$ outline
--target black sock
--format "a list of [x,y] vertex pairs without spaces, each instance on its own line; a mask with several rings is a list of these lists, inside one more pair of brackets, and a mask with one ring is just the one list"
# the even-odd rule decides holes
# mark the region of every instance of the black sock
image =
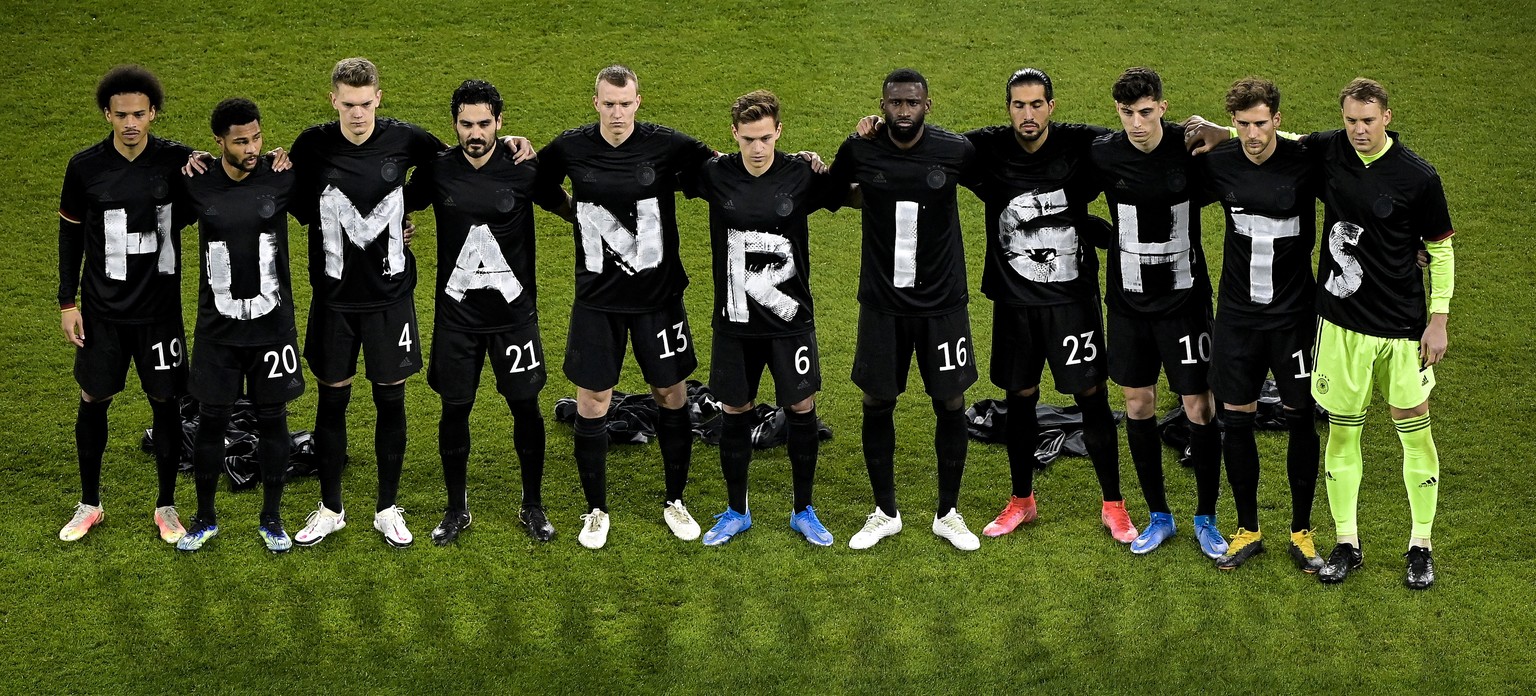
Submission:
[[574,427],[573,452],[588,510],[595,509],[607,512],[606,491],[606,455],[608,450],[609,438],[606,427],[607,417],[587,418],[578,414]]
[[[111,403],[111,399],[88,402],[82,398],[79,404],[75,429],[81,486],[80,502],[100,507],[100,479],[103,455],[107,440],[107,411]],[[161,437],[170,438],[179,445],[181,438],[181,430],[179,424],[175,430],[165,433],[157,433],[157,442]]]
[[894,476],[895,427],[893,414],[896,401],[880,401],[873,404],[867,403],[863,405],[862,440],[866,466],[877,506],[883,514],[894,517],[898,515]]
[[156,460],[157,478],[157,492],[156,507],[170,506],[174,505],[176,478],[179,471],[182,442],[182,422],[178,400],[173,399],[161,401],[151,399],[150,404],[152,411],[152,426],[156,436],[154,440],[154,455]]
[[787,417],[788,455],[791,463],[794,489],[793,511],[797,513],[804,511],[812,502],[816,469],[818,461],[819,437],[819,428],[815,407],[803,414],[788,410]]
[[225,439],[231,412],[231,407],[206,404],[200,404],[199,422],[194,441],[194,470],[197,505],[195,519],[211,522],[216,521],[215,496],[226,453]]
[[1319,472],[1319,459],[1320,443],[1312,408],[1308,407],[1303,409],[1288,409],[1284,410],[1289,436],[1287,455],[1287,470],[1292,502],[1291,532],[1312,528],[1311,514]]
[[751,431],[755,421],[755,413],[749,410],[743,413],[735,414],[727,412],[723,414],[723,424],[719,447],[721,467],[727,490],[728,506],[739,513],[745,513],[747,509],[748,471],[752,456]]
[[1170,513],[1166,498],[1161,447],[1157,431],[1155,418],[1141,419],[1126,418],[1127,441],[1135,469],[1149,512]]
[[1033,494],[1034,469],[1039,465],[1035,454],[1040,442],[1036,405],[1039,401],[1039,391],[1027,396],[1011,393],[1007,395],[1006,444],[1012,484],[1012,496],[1025,499]]
[[281,502],[284,490],[292,442],[287,423],[286,404],[260,406],[257,410],[258,449],[263,485],[263,504],[260,516],[261,520],[280,520]]
[[339,513],[343,511],[341,479],[343,467],[347,457],[347,409],[350,399],[352,386],[348,385],[337,387],[319,385],[317,392],[317,410],[313,438],[318,461],[322,504],[330,511]]
[[447,496],[447,510],[460,512],[467,511],[467,460],[470,447],[469,417],[474,403],[453,403],[443,402],[439,428],[439,451],[441,459]]
[[1257,492],[1260,470],[1260,464],[1254,429],[1255,414],[1252,412],[1224,409],[1225,432],[1223,447],[1227,476],[1231,490],[1239,528],[1253,532],[1259,531]]
[[937,400],[933,402],[935,417],[934,445],[938,467],[938,500],[936,516],[943,517],[956,508],[967,456],[968,438],[963,398],[952,404],[946,404]]
[[513,445],[519,460],[522,495],[521,506],[526,507],[542,507],[542,482],[544,473],[546,438],[545,422],[536,397],[524,400],[507,400],[509,409],[514,419]]
[[1220,492],[1221,464],[1221,437],[1220,430],[1216,423],[1196,424],[1192,422],[1190,427],[1191,445],[1191,453],[1197,489],[1196,515],[1215,515]]
[[663,460],[665,485],[665,501],[681,500],[688,480],[693,437],[691,418],[688,406],[677,409],[660,408],[657,426],[657,437]]
[[405,404],[405,387],[402,383],[393,385],[374,385],[373,398],[377,412],[377,417],[374,442],[376,458],[378,463],[378,479],[377,512],[392,507],[396,504],[407,442]]
[[1101,490],[1102,499],[1107,502],[1123,501],[1123,495],[1120,487],[1119,448],[1114,418],[1104,388],[1100,388],[1088,396],[1077,395],[1075,401],[1082,411],[1084,443],[1095,471]]

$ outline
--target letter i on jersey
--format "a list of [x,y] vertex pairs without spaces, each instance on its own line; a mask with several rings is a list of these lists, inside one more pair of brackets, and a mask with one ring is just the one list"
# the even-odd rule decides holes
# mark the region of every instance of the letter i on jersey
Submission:
[[113,209],[103,211],[106,274],[109,279],[121,281],[127,279],[127,255],[157,253],[157,272],[162,275],[173,275],[176,271],[174,248],[169,239],[172,228],[172,206],[168,203],[156,206],[156,230],[131,234],[127,229],[127,209]]
[[401,188],[394,189],[366,216],[359,212],[350,199],[336,187],[327,185],[320,198],[320,212],[325,258],[325,274],[334,279],[341,279],[343,268],[343,244],[348,241],[360,248],[367,248],[382,236],[386,236],[387,250],[384,260],[383,275],[392,276],[406,271],[403,232],[404,195]]

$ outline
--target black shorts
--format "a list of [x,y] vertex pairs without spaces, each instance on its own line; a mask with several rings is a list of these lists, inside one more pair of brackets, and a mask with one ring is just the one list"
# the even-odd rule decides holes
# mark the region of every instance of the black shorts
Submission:
[[1011,393],[1038,386],[1044,365],[1049,362],[1056,390],[1063,394],[1079,394],[1103,382],[1106,377],[1103,325],[1099,302],[1095,301],[1036,307],[1013,306],[1001,303],[994,304],[994,314],[990,376],[995,385]]
[[1223,404],[1242,405],[1257,401],[1265,377],[1272,372],[1283,404],[1296,409],[1311,409],[1313,400],[1310,389],[1311,368],[1313,364],[1313,343],[1317,320],[1312,316],[1302,316],[1292,326],[1280,329],[1251,329],[1226,325],[1218,315],[1213,328],[1213,356],[1210,369],[1210,385],[1217,400]]
[[308,320],[304,356],[316,378],[323,383],[334,384],[347,380],[356,374],[358,353],[361,348],[365,361],[365,373],[368,380],[377,384],[390,384],[402,381],[419,370],[422,364],[420,335],[413,297],[383,308],[360,312],[344,312],[333,310],[319,302],[314,303]]
[[220,406],[231,405],[243,394],[255,405],[270,405],[287,403],[303,394],[306,386],[300,368],[297,341],[294,335],[284,342],[258,347],[229,345],[205,340],[198,341],[193,355],[191,373],[191,395],[201,403]]
[[818,345],[814,331],[797,335],[760,337],[738,337],[715,332],[712,344],[712,357],[709,384],[712,393],[720,402],[733,407],[744,406],[756,400],[763,370],[766,366],[772,376],[778,405],[785,407],[798,403],[814,395],[822,387]]
[[978,375],[974,359],[974,347],[967,308],[963,307],[939,316],[910,316],[890,314],[861,305],[852,380],[868,395],[877,399],[894,400],[905,391],[912,356],[915,351],[920,374],[927,394],[933,399],[946,400],[962,396],[967,388],[976,382]]
[[1212,348],[1210,308],[1208,304],[1191,302],[1179,311],[1158,318],[1149,318],[1123,315],[1111,310],[1108,314],[1109,376],[1120,386],[1130,388],[1142,388],[1156,385],[1160,370],[1165,371],[1170,388],[1179,395],[1194,395],[1209,391],[1208,371]]
[[647,313],[625,313],[607,312],[576,305],[572,308],[563,370],[568,379],[577,386],[592,391],[606,391],[618,384],[627,342],[632,344],[636,359],[646,383],[654,387],[666,387],[679,383],[693,373],[698,364],[694,343],[682,299],[679,297],[666,307]]
[[179,316],[144,324],[128,324],[93,319],[87,314],[84,318],[85,347],[76,349],[74,375],[82,391],[96,399],[107,398],[123,390],[130,361],[134,363],[145,394],[155,400],[170,400],[186,393],[188,374],[187,346],[182,322]]
[[533,322],[523,326],[495,333],[471,333],[435,325],[427,378],[429,386],[440,395],[444,402],[456,404],[472,403],[475,399],[485,358],[489,354],[498,393],[510,400],[534,399],[547,382],[546,359],[538,324]]

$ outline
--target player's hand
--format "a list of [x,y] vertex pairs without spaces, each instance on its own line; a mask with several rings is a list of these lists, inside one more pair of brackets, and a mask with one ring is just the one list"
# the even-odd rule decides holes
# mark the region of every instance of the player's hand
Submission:
[[83,319],[78,308],[72,308],[61,312],[61,328],[68,341],[80,348],[84,347]]
[[272,158],[272,170],[275,172],[285,172],[293,166],[286,151],[282,147],[277,147],[268,153]]
[[213,159],[211,153],[200,151],[194,151],[189,157],[187,163],[181,168],[181,173],[186,176],[195,176],[206,172]]
[[830,169],[819,156],[819,154],[813,151],[801,151],[796,153],[796,156],[808,162],[811,166],[814,172],[818,174],[824,174]]
[[1416,253],[1416,264],[1419,269],[1428,268],[1430,259],[1428,252],[1424,249],[1419,249]]
[[1191,154],[1196,155],[1202,154],[1231,138],[1231,134],[1227,129],[1205,119],[1198,115],[1191,115],[1180,124],[1185,128],[1185,146],[1191,150]]
[[402,233],[403,243],[405,247],[409,248],[416,228],[409,216],[403,218]]
[[883,119],[877,115],[870,115],[861,119],[856,125],[856,134],[863,139],[874,139],[879,133],[884,124]]
[[1448,314],[1431,314],[1429,323],[1422,337],[1420,344],[1420,350],[1421,364],[1426,367],[1439,363],[1445,356],[1448,346],[1448,339],[1447,328]]
[[521,163],[536,157],[537,153],[530,140],[524,137],[508,135],[501,138],[501,142],[512,150],[514,157],[514,163]]

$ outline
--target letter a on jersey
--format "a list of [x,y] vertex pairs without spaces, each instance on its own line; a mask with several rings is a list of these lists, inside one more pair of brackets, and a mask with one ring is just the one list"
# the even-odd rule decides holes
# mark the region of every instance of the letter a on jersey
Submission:
[[458,255],[453,272],[445,285],[445,293],[457,301],[462,301],[467,291],[475,289],[493,289],[498,291],[509,304],[522,295],[523,287],[514,275],[499,246],[486,224],[472,226]]
[[[777,234],[731,229],[728,233],[727,300],[727,313],[729,320],[735,323],[745,323],[749,321],[748,296],[760,303],[782,319],[788,321],[797,314],[799,303],[778,289],[778,285],[797,276],[789,239]],[[775,261],[756,269],[747,266],[747,253],[761,254],[776,257]]]
[[629,230],[610,212],[602,206],[586,202],[577,202],[577,214],[586,271],[602,274],[606,249],[613,254],[618,266],[625,274],[632,275],[659,266],[662,260],[662,231],[658,199],[650,198],[636,202],[636,219],[634,231]]
[[381,236],[387,236],[387,247],[383,263],[382,274],[390,277],[406,270],[402,224],[404,209],[404,199],[401,187],[395,188],[365,216],[361,214],[346,195],[334,187],[327,185],[320,198],[320,214],[325,256],[325,274],[334,279],[341,279],[344,265],[343,246],[346,241],[361,249],[368,247]]
[[208,282],[214,296],[216,308],[223,316],[238,320],[251,320],[265,315],[280,305],[279,283],[276,265],[276,237],[269,233],[261,233],[258,244],[259,293],[255,298],[237,299],[231,295],[232,275],[230,256],[226,241],[209,241],[207,263]]

